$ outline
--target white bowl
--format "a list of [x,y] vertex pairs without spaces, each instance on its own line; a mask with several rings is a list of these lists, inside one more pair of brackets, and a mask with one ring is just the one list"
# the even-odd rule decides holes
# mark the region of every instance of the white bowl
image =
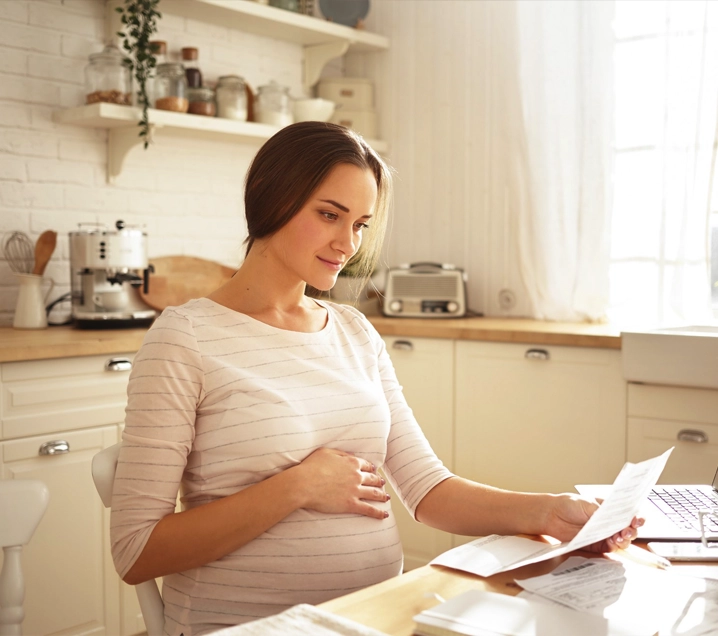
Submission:
[[324,122],[328,121],[334,112],[336,106],[334,102],[320,98],[312,98],[308,99],[294,100],[294,122],[309,121],[320,121]]

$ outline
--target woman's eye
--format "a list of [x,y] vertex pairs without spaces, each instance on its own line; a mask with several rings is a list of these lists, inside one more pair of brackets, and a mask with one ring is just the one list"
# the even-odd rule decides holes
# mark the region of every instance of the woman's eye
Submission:
[[333,221],[337,219],[338,215],[335,213],[324,211],[323,211],[319,213],[329,220]]
[[361,231],[369,228],[369,225],[365,223],[357,223],[355,226],[357,230]]

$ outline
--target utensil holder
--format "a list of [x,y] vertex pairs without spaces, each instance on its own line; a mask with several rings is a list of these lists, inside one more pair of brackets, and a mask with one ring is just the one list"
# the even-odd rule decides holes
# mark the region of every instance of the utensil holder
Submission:
[[[43,329],[48,327],[47,316],[45,306],[48,297],[54,287],[54,283],[52,279],[33,274],[15,273],[20,286],[13,323],[14,329]],[[50,284],[46,292],[42,294],[42,286],[45,282]]]

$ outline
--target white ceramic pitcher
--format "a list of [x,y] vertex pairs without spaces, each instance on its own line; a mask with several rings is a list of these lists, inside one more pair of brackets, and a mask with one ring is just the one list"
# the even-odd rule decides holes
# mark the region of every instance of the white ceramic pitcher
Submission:
[[[47,316],[45,307],[47,299],[54,286],[54,280],[33,274],[15,273],[20,285],[14,318],[13,327],[17,329],[42,329],[48,327]],[[42,286],[45,282],[50,284],[46,292],[42,294]]]

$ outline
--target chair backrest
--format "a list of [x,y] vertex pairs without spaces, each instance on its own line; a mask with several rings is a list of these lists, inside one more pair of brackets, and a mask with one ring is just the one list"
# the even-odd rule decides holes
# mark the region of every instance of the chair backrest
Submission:
[[[156,580],[153,579],[134,586],[137,595],[148,636],[162,636],[164,632],[164,604]],[[121,444],[120,442],[101,451],[94,456],[92,462],[92,475],[95,486],[105,507],[111,507],[113,486]]]
[[0,636],[18,636],[22,633],[21,626],[24,619],[24,580],[21,564],[20,554],[23,546],[29,543],[46,510],[49,499],[49,490],[43,482],[34,480],[2,480],[0,484],[0,542],[4,555],[2,570],[0,574]]

